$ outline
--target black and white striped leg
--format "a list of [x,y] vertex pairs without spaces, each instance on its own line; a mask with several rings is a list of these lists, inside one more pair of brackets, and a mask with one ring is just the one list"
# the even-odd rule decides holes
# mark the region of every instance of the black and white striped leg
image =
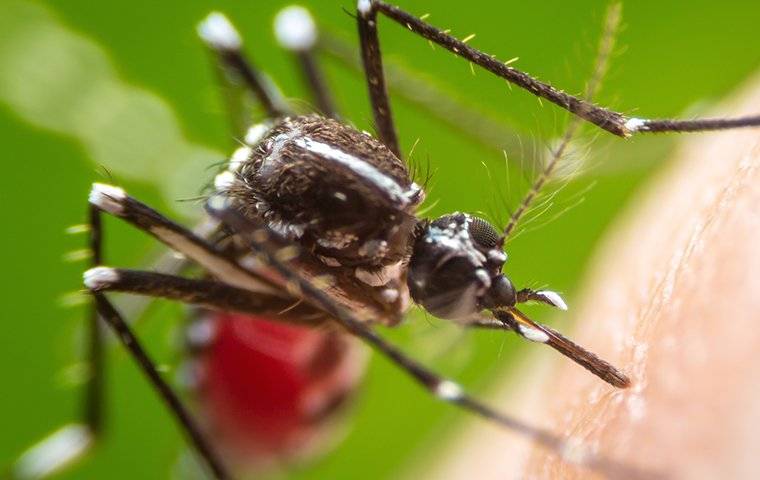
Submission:
[[289,6],[279,12],[276,17],[274,23],[275,34],[280,45],[294,54],[306,84],[311,92],[313,99],[319,112],[328,117],[337,118],[337,111],[323,73],[315,57],[315,48],[318,41],[318,34],[315,22],[309,11],[302,6]]
[[198,33],[201,38],[217,57],[222,68],[236,78],[240,79],[255,96],[261,104],[269,118],[276,118],[290,114],[290,109],[272,81],[253,64],[242,52],[243,42],[241,36],[226,16],[218,12],[211,12],[198,26]]
[[207,279],[195,279],[154,272],[98,266],[90,269],[84,273],[84,283],[89,290],[99,292],[120,292],[172,300],[213,310],[259,315],[270,317],[276,316],[284,322],[291,322],[315,326],[325,321],[326,316],[303,302],[297,304],[291,299],[259,293],[231,286],[219,281]]
[[[222,480],[231,478],[209,443],[177,395],[161,376],[134,334],[123,318],[103,294],[92,288],[110,276],[99,265],[85,272],[85,285],[91,292],[94,302],[94,318],[98,320],[95,326],[98,330],[97,344],[93,349],[102,358],[103,341],[99,323],[103,321],[113,329],[117,337],[133,357],[178,421],[215,478]],[[115,203],[108,200],[108,193],[118,198],[119,189],[111,187],[100,193],[91,193],[89,201],[91,232],[91,245],[94,263],[98,265],[103,262],[102,251],[103,230],[100,212],[109,210],[95,200],[100,199],[106,206],[115,207]],[[100,426],[102,396],[99,392],[88,392],[86,416]],[[97,385],[102,389],[102,366],[96,370],[100,373]]]
[[217,248],[188,229],[168,219],[146,205],[127,195],[123,189],[109,185],[96,183],[92,187],[89,197],[90,203],[99,209],[125,221],[155,238],[173,250],[182,254],[202,267],[213,276],[224,279],[226,283],[232,286],[256,292],[282,296],[282,290],[273,281],[243,267],[231,256]]
[[208,207],[209,213],[230,228],[249,244],[253,252],[266,264],[278,273],[287,282],[289,291],[297,292],[306,301],[325,312],[347,330],[370,345],[393,362],[439,399],[456,405],[496,423],[507,429],[521,433],[536,440],[551,449],[556,450],[563,446],[563,442],[548,431],[531,426],[507,415],[502,414],[467,394],[458,384],[442,377],[408,356],[382,338],[370,326],[372,318],[360,318],[336,302],[320,288],[307,281],[280,259],[276,252],[271,249],[273,232],[261,225],[256,225],[237,211],[228,206],[222,197],[211,198]]
[[91,291],[99,315],[113,330],[118,338],[131,355],[169,409],[172,414],[177,420],[193,445],[215,478],[223,480],[232,478],[196,422],[192,417],[177,395],[159,373],[154,362],[150,358],[128,325],[119,313],[101,292]]
[[[385,91],[382,75],[382,66],[379,59],[379,46],[377,41],[376,18],[378,12],[398,23],[403,27],[509,82],[541,98],[545,99],[583,119],[609,132],[622,137],[628,137],[637,133],[660,132],[685,132],[714,130],[760,126],[760,115],[726,119],[695,119],[691,120],[651,119],[628,117],[618,112],[597,106],[589,101],[566,93],[523,72],[496,58],[477,49],[395,6],[386,3],[380,0],[358,0],[360,35],[363,45],[363,55],[370,87],[370,96],[377,95],[381,101],[380,93]],[[372,69],[367,67],[368,59]]]
[[380,140],[395,154],[402,159],[384,76],[381,53],[377,29],[377,12],[374,2],[367,0],[359,0],[357,6],[357,21],[361,52],[361,56],[377,133]]

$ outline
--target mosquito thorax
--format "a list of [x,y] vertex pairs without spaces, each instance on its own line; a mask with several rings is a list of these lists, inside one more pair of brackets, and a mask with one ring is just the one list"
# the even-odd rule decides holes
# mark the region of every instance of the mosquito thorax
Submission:
[[465,321],[483,309],[495,305],[514,304],[515,293],[511,283],[501,272],[508,255],[502,250],[503,237],[493,226],[484,219],[463,213],[455,213],[430,221],[424,221],[419,224],[408,271],[407,283],[413,299],[431,313],[441,318]]
[[416,224],[414,211],[424,198],[423,190],[412,181],[407,166],[384,145],[370,135],[334,120],[315,115],[284,118],[275,124],[252,127],[245,139],[248,145],[233,155],[228,170],[217,177],[216,188],[228,195],[243,212],[254,218],[263,218],[271,229],[306,247],[329,265],[357,266],[371,270],[399,264],[409,254],[409,242]]

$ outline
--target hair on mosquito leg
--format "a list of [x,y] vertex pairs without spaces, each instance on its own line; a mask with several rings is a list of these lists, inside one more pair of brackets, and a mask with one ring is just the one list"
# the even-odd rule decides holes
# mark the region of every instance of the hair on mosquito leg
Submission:
[[[639,119],[627,124],[630,119],[618,112],[599,107],[588,101],[568,94],[521,71],[506,65],[493,57],[470,46],[443,31],[396,7],[379,0],[371,0],[369,11],[363,16],[371,16],[379,12],[420,36],[434,42],[455,54],[532,93],[539,99],[543,98],[567,110],[585,121],[592,123],[617,136],[628,137],[637,133],[674,131],[675,132],[698,131],[760,126],[760,115],[729,119],[714,119],[677,120]],[[621,7],[614,7],[618,10],[608,17],[608,25],[613,23],[612,15],[621,12]],[[608,53],[602,52],[606,55],[603,61],[607,62]]]

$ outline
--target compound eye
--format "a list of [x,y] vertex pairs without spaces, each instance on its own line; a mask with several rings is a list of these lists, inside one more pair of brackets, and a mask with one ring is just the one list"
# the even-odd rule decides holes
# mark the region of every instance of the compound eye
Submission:
[[503,238],[500,232],[495,229],[489,222],[481,218],[472,216],[470,221],[468,230],[472,239],[480,246],[488,250],[498,247],[500,248],[503,241]]

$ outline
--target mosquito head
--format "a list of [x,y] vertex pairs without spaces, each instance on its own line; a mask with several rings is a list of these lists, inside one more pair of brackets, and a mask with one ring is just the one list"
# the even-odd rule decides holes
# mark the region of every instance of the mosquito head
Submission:
[[515,291],[511,282],[500,272],[508,256],[503,251],[503,238],[500,232],[483,219],[462,213],[454,213],[420,225],[416,238],[408,272],[408,284],[412,298],[430,312],[441,318],[464,320],[476,314],[481,310],[496,305],[515,305]]

